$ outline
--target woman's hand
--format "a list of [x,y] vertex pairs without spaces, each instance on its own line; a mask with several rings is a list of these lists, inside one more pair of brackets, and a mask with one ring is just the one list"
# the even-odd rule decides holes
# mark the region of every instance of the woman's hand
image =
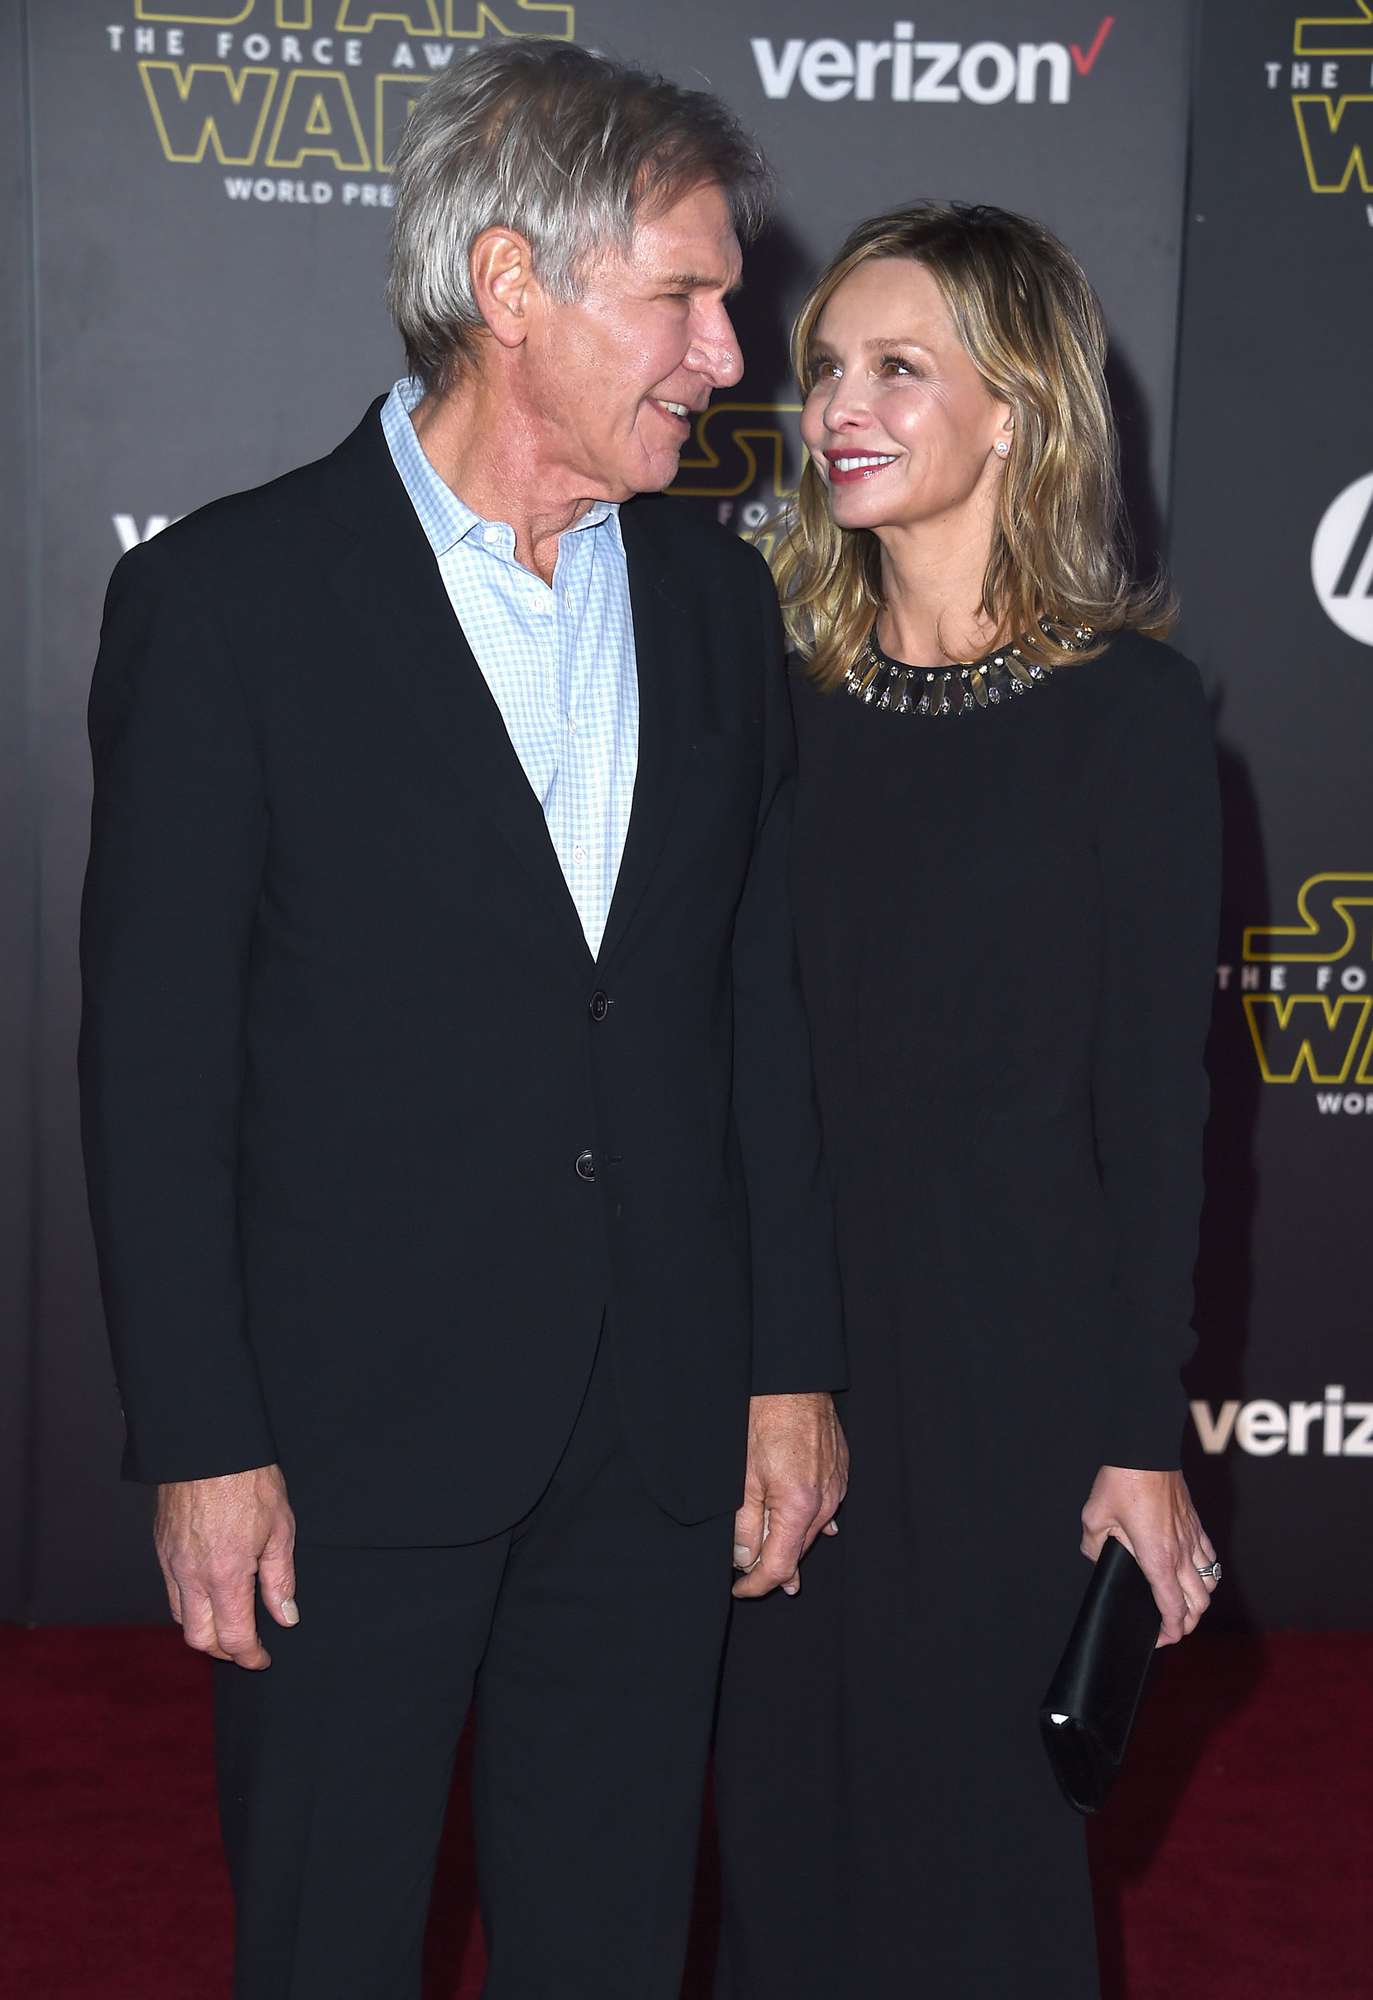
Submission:
[[1199,1570],[1216,1562],[1215,1548],[1199,1522],[1182,1472],[1101,1466],[1083,1511],[1082,1553],[1095,1562],[1107,1537],[1114,1536],[1133,1555],[1150,1582],[1163,1623],[1158,1646],[1174,1644],[1193,1631],[1207,1609],[1218,1578],[1199,1575]]

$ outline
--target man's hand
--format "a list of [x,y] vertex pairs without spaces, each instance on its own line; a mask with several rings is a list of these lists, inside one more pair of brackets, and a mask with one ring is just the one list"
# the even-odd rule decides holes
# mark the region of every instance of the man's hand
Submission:
[[281,1468],[271,1465],[220,1477],[163,1484],[159,1489],[154,1536],[173,1619],[182,1627],[187,1646],[253,1671],[271,1664],[256,1629],[255,1581],[260,1579],[263,1601],[278,1624],[293,1627],[300,1620],[294,1599],[294,1521]]
[[743,1504],[736,1514],[734,1559],[736,1567],[747,1573],[734,1584],[735,1597],[762,1597],[780,1585],[789,1596],[800,1589],[799,1563],[820,1531],[837,1532],[832,1518],[845,1496],[848,1474],[848,1447],[829,1393],[753,1396],[750,1407],[749,1445]]
[[1215,1562],[1216,1552],[1198,1519],[1182,1472],[1101,1467],[1083,1511],[1082,1553],[1095,1561],[1108,1534],[1121,1541],[1137,1561],[1150,1582],[1163,1623],[1158,1646],[1174,1644],[1193,1631],[1208,1607],[1217,1579],[1201,1577],[1198,1570]]

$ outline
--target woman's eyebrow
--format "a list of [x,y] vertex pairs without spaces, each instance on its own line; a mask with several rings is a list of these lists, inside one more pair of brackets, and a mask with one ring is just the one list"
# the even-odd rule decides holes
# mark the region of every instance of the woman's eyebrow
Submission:
[[875,336],[863,342],[862,346],[868,351],[880,348],[901,347],[915,348],[926,353],[932,352],[923,342],[909,335]]

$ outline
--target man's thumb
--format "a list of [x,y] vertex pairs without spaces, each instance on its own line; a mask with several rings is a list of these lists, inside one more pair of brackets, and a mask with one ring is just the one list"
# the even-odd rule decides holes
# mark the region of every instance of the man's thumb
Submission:
[[735,1515],[733,1561],[736,1568],[746,1571],[752,1568],[760,1556],[764,1534],[764,1508],[761,1500],[747,1499]]
[[290,1551],[265,1550],[259,1564],[259,1584],[264,1605],[273,1619],[282,1626],[290,1627],[299,1623],[299,1613],[295,1600],[295,1580],[293,1559]]

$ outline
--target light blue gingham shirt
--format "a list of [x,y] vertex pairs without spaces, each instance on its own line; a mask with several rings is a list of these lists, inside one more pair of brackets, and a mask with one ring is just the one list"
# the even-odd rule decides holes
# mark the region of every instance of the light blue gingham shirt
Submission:
[[543,812],[551,841],[593,958],[599,951],[625,843],[637,766],[639,722],[638,683],[627,566],[616,504],[596,503],[560,537],[552,586],[516,562],[514,528],[480,518],[440,478],[421,448],[409,414],[424,394],[421,383],[411,377],[394,384],[380,415],[391,456],[436,558],[453,610],[503,719],[508,736]]

